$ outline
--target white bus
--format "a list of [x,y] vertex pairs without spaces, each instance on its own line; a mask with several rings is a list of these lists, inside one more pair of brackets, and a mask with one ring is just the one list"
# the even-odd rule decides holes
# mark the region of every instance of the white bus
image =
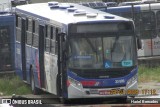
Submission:
[[113,89],[118,91],[123,92],[128,89],[137,89],[137,74],[138,70],[137,63],[137,52],[136,37],[134,31],[134,25],[132,20],[127,19],[117,16],[96,10],[76,4],[52,2],[45,3],[31,4],[16,7],[16,28],[17,32],[16,43],[16,73],[27,83],[31,84],[32,90],[36,95],[39,89],[43,90],[56,95],[59,97],[67,99],[78,98],[86,98],[125,97],[128,95],[117,93],[115,94],[111,93]]
[[138,56],[139,58],[146,57],[153,57],[160,56],[160,3],[155,3],[151,4],[143,4],[139,5],[127,6],[111,7],[104,10],[103,11],[107,12],[127,18],[132,19],[133,19],[135,23],[135,27],[136,33],[141,38],[142,42],[142,49],[138,50]]

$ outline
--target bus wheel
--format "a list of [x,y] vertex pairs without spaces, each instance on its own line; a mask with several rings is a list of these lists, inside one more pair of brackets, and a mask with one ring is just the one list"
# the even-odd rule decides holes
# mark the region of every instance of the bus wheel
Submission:
[[32,69],[31,82],[31,89],[33,94],[36,95],[40,94],[40,89],[36,88],[34,78],[33,71]]

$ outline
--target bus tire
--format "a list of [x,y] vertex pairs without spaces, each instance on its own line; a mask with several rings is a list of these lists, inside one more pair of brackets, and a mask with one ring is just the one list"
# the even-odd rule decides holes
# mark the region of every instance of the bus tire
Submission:
[[38,89],[35,85],[34,76],[32,68],[31,70],[31,89],[33,94],[36,95],[40,94],[40,89]]

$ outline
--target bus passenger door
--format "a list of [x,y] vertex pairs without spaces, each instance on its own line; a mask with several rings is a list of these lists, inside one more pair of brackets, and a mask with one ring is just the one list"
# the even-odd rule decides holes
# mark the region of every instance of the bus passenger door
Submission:
[[67,84],[66,79],[67,81],[66,77],[67,79],[66,74],[67,76],[66,72],[67,73],[65,70],[66,66],[65,66],[66,64],[64,63],[66,63],[64,59],[66,58],[64,58],[65,56],[65,50],[64,52],[65,48],[65,43],[64,45],[65,41],[65,34],[63,33],[58,34],[56,36],[57,43],[58,45],[58,49],[57,47],[58,51],[58,68],[57,83],[57,87],[58,85],[57,89],[58,87],[57,92],[58,96],[65,97],[66,94],[64,93],[67,93],[67,87],[66,82]]
[[45,30],[45,26],[43,25],[39,25],[39,57],[40,71],[40,78],[41,88],[45,88],[45,79],[44,66],[44,40]]
[[57,87],[56,89],[57,85],[56,84],[58,71],[57,60],[58,59],[57,56],[57,49],[55,48],[57,45],[57,43],[55,39],[56,37],[56,33],[58,30],[57,31],[55,26],[46,25],[45,28],[46,28],[45,31],[46,31],[45,34],[45,47],[44,62],[45,73],[46,83],[45,82],[46,86],[46,90],[48,90],[48,92],[52,93],[56,95],[57,95]]
[[21,48],[22,54],[21,52],[22,56],[22,68],[23,76],[23,80],[26,81],[27,79],[27,78],[26,74],[27,76],[26,71],[26,47],[25,49],[26,45],[26,39],[25,41],[26,35],[26,20],[27,19],[23,18],[22,18],[21,22],[22,20],[21,33]]

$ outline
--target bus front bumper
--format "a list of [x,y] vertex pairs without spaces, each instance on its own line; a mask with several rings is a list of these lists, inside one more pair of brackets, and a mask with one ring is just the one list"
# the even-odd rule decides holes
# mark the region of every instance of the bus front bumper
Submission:
[[84,88],[80,86],[70,85],[68,88],[68,98],[105,98],[103,97],[107,98],[111,98],[115,97],[116,98],[123,97],[132,96],[136,96],[138,94],[137,91],[137,81],[134,81],[133,83],[128,86],[112,88]]

